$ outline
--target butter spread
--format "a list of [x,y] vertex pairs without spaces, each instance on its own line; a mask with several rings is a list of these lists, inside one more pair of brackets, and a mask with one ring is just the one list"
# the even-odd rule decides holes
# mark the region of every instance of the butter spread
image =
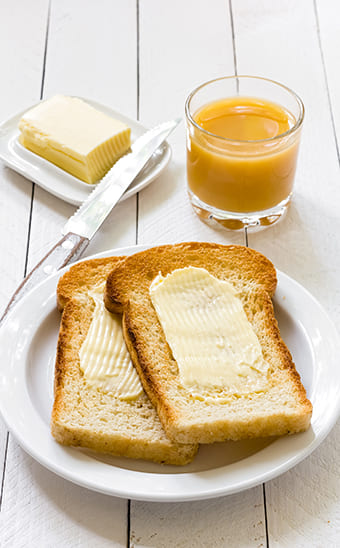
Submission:
[[135,399],[142,394],[143,390],[139,377],[132,363],[123,338],[120,316],[107,311],[103,302],[103,288],[99,287],[89,292],[89,296],[93,299],[95,306],[89,330],[79,352],[80,362],[80,367],[83,372],[88,383],[94,387],[114,394],[120,399],[128,400]]
[[100,111],[78,98],[58,95],[42,102],[25,113],[19,122],[20,136],[20,142],[27,148],[75,176],[88,183],[94,183],[104,175],[120,156],[127,152],[130,147],[130,128],[122,122],[114,119]]
[[178,366],[181,384],[195,394],[201,389],[215,388],[234,394],[246,393],[266,389],[268,365],[264,359],[259,341],[246,315],[241,301],[232,285],[227,281],[218,279],[202,268],[188,267],[176,270],[164,277],[160,274],[154,279],[150,287],[150,296],[167,340]]

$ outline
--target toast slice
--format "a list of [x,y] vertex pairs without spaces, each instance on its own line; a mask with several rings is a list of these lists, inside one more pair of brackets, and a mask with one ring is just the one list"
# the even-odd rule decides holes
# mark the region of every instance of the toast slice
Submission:
[[[169,464],[184,465],[192,460],[197,450],[197,445],[172,442],[167,438],[156,413],[142,387],[138,396],[133,399],[122,399],[117,391],[113,393],[100,386],[93,385],[80,367],[80,350],[85,340],[93,319],[95,304],[92,291],[96,288],[104,289],[106,277],[115,266],[121,262],[120,258],[114,257],[84,261],[73,266],[59,281],[57,292],[57,305],[62,314],[57,350],[55,370],[55,395],[51,421],[52,434],[60,444],[85,447],[100,452]],[[104,308],[104,314],[111,316]]]
[[[282,435],[306,430],[310,423],[312,408],[288,350],[280,335],[271,298],[274,294],[277,283],[275,268],[269,260],[254,250],[241,246],[225,246],[216,244],[191,242],[153,248],[125,258],[109,275],[106,286],[105,305],[109,311],[123,313],[123,330],[127,346],[145,390],[157,411],[168,437],[182,443],[206,443],[247,438]],[[229,282],[245,314],[246,324],[250,323],[253,338],[255,333],[266,368],[260,377],[264,383],[252,383],[252,374],[235,390],[231,384],[215,386],[188,386],[181,375],[181,368],[168,341],[161,321],[151,298],[150,288],[159,274],[163,277],[189,267],[202,269],[218,280]],[[182,308],[182,298],[173,297],[171,303],[177,310]],[[199,328],[196,339],[200,344],[206,334]],[[191,347],[196,345],[191,339]],[[209,356],[205,364],[209,366]]]

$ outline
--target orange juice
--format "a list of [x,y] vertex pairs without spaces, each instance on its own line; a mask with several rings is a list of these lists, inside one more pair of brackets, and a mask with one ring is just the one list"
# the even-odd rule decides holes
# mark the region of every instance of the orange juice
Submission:
[[296,123],[296,119],[290,112],[280,105],[270,101],[246,96],[236,96],[209,102],[192,114],[194,123],[188,136],[187,147],[187,171],[189,191],[204,203],[219,210],[244,213],[267,210],[289,198],[292,191],[297,159],[299,139],[299,131],[294,133],[290,131]]

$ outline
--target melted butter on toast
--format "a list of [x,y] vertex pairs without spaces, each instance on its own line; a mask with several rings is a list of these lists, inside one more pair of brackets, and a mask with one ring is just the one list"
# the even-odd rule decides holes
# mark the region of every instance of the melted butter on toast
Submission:
[[105,392],[114,393],[118,398],[126,400],[136,399],[142,394],[143,390],[139,377],[131,361],[123,336],[120,316],[107,311],[103,302],[103,285],[89,292],[89,296],[94,302],[95,307],[93,313],[92,320],[86,337],[79,352],[80,362],[80,367],[83,372],[88,384]]
[[251,392],[266,390],[268,383],[267,379],[268,363],[264,360],[260,343],[251,324],[248,320],[241,301],[231,283],[218,279],[202,268],[188,267],[175,270],[165,277],[160,274],[154,279],[150,287],[150,296],[167,340],[178,366],[181,385],[188,388],[194,397],[205,399],[204,394],[213,389],[209,394],[214,394],[220,399],[221,393],[240,395]]

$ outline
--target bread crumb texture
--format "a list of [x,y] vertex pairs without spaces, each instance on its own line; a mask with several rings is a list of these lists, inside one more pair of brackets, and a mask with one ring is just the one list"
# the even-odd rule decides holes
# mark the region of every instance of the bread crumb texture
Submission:
[[[126,258],[116,265],[108,277],[105,296],[105,305],[111,312],[123,312],[123,330],[128,349],[146,392],[156,409],[168,437],[180,443],[202,443],[289,434],[306,430],[310,424],[312,407],[288,349],[281,338],[271,299],[275,292],[277,281],[275,268],[269,260],[257,251],[241,246],[226,246],[208,243],[189,242],[152,248]],[[268,385],[265,390],[236,395],[223,388],[201,389],[201,397],[193,397],[192,393],[180,383],[178,367],[171,352],[149,294],[150,284],[159,273],[165,276],[174,270],[189,266],[204,268],[212,275],[233,285],[242,303],[247,316],[260,342],[264,358],[269,362]]]
[[59,335],[55,368],[55,395],[51,423],[52,434],[60,444],[85,447],[101,452],[133,458],[152,460],[156,462],[182,465],[191,461],[197,450],[197,444],[184,444],[171,441],[165,434],[155,410],[145,392],[137,400],[125,401],[88,384],[80,368],[79,350],[85,338],[90,325],[94,308],[93,300],[88,296],[88,291],[104,282],[112,268],[121,262],[121,258],[111,258],[86,261],[72,267],[59,281],[57,292],[58,308],[63,311]]

